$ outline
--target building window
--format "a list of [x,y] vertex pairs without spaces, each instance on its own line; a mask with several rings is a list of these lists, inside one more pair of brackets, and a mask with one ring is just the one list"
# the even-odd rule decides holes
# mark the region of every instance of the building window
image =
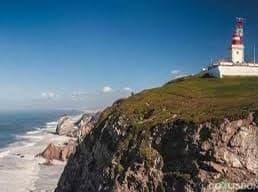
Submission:
[[238,56],[239,52],[239,51],[237,51],[236,53]]

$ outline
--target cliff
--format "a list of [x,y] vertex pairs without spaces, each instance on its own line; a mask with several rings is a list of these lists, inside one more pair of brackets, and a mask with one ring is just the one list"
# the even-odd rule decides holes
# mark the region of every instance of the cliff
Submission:
[[56,133],[59,135],[63,135],[71,137],[84,137],[92,128],[97,120],[99,114],[97,113],[84,113],[84,114],[72,117],[67,115],[65,115],[59,118],[58,123],[56,129]]
[[218,79],[193,76],[172,81],[161,87],[144,91],[127,99],[117,101],[110,107],[103,111],[95,126],[92,130],[78,146],[75,153],[70,158],[56,188],[55,192],[98,191],[210,191],[221,191],[214,184],[244,183],[253,184],[257,183],[258,169],[257,128],[255,114],[258,110],[258,88],[258,78],[242,78],[238,77]]
[[70,155],[74,153],[78,142],[81,142],[91,130],[94,126],[97,121],[99,114],[100,113],[83,113],[83,114],[75,116],[71,116],[65,115],[59,118],[56,128],[56,133],[57,135],[70,137],[67,141],[62,144],[58,144],[51,143],[40,153],[35,156],[41,156],[45,158],[47,160],[45,164],[51,165],[53,159],[54,160],[59,160],[64,161],[70,157]]

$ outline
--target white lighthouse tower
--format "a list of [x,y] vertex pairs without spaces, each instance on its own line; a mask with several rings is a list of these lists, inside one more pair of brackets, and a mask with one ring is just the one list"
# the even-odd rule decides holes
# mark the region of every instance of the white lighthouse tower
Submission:
[[254,53],[254,60],[246,61],[245,60],[244,52],[243,33],[244,32],[243,27],[243,19],[241,18],[237,18],[236,23],[231,42],[230,50],[230,54],[228,59],[220,59],[217,61],[208,66],[208,68],[204,70],[204,73],[206,73],[210,75],[210,76],[221,77],[221,78],[227,76],[258,76],[258,63],[255,62],[255,50]]
[[231,47],[230,46],[231,57],[231,61],[235,64],[243,64],[244,62],[244,53],[243,36],[243,19],[241,18],[237,18],[236,28],[234,34],[233,32]]

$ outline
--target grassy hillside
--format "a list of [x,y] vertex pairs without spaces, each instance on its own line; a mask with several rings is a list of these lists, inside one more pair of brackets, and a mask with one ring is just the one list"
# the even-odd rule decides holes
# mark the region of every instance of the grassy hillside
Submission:
[[[256,174],[252,174],[246,165],[251,163],[250,159],[256,159],[249,154],[254,153],[256,126],[249,129],[237,130],[235,125],[227,126],[227,131],[218,123],[225,118],[237,120],[251,111],[258,111],[258,78],[251,77],[245,78],[238,77],[221,79],[213,78],[204,78],[197,75],[170,81],[162,87],[147,90],[126,99],[119,100],[103,112],[96,126],[92,131],[79,145],[74,156],[69,161],[59,183],[58,192],[67,187],[67,191],[96,191],[100,184],[111,191],[182,191],[182,186],[196,183],[196,191],[201,191],[200,187],[210,183],[218,183],[221,177],[233,182],[243,180],[256,178]],[[244,158],[244,164],[240,163],[242,167],[235,166],[234,162]],[[209,120],[213,121],[201,127],[199,123]],[[88,190],[88,186],[92,187],[95,182],[95,189]],[[254,146],[247,150],[247,146]]]
[[[125,100],[117,101],[115,105],[116,110],[120,110],[133,120],[137,125],[150,124],[148,123],[154,124],[166,120],[180,118],[184,119],[188,121],[200,122],[213,119],[216,120],[220,120],[227,116],[228,119],[241,117],[250,111],[258,111],[258,77],[226,77],[222,79],[216,78],[201,77],[196,75],[170,81],[162,87],[146,90]],[[108,108],[106,112],[107,113],[113,108]]]

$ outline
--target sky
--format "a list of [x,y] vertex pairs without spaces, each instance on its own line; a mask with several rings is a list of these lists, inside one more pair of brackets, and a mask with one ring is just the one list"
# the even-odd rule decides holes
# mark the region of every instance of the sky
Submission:
[[179,76],[197,73],[212,60],[227,56],[234,25],[235,17],[245,17],[245,36],[246,58],[252,58],[254,44],[258,45],[258,14],[257,10],[258,0],[135,0],[69,0],[16,0],[0,1],[0,110],[37,109],[59,109],[66,108],[95,110],[109,105],[116,99],[130,95],[132,91],[136,92],[161,85],[170,80]]

